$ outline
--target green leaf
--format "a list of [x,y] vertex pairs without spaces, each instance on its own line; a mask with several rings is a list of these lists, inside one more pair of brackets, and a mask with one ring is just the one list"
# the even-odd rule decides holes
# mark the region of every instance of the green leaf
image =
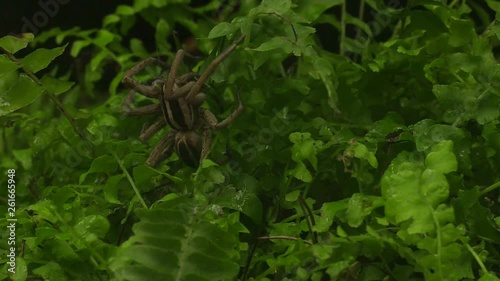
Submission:
[[28,44],[34,39],[34,35],[31,33],[24,33],[17,37],[9,35],[0,38],[0,47],[12,54],[14,54],[18,51],[27,47]]
[[135,11],[133,7],[126,5],[118,5],[118,6],[115,13],[119,15],[123,15],[127,16],[135,14],[136,11]]
[[228,35],[234,32],[236,29],[234,25],[226,22],[222,22],[220,23],[214,27],[212,29],[209,33],[208,38],[211,39]]
[[432,150],[427,156],[425,160],[425,164],[427,168],[435,170],[444,174],[446,174],[457,170],[458,165],[457,160],[453,151],[453,142],[448,140],[447,141],[443,141],[433,146]]
[[374,153],[368,150],[368,148],[363,144],[356,142],[348,149],[350,149],[354,152],[354,156],[359,159],[363,159],[367,160],[370,165],[374,168],[378,168],[378,163]]
[[258,51],[268,51],[277,49],[281,49],[286,53],[292,53],[293,49],[292,42],[283,37],[274,37],[269,40],[263,43],[258,47],[253,50]]
[[296,11],[305,18],[310,21],[315,21],[319,17],[327,10],[335,6],[341,5],[343,2],[343,0],[334,0],[330,1],[318,0],[302,0],[298,2]]
[[13,62],[9,59],[8,59],[6,55],[0,55],[0,78],[4,75],[8,74],[17,69],[21,67],[21,66]]
[[57,263],[53,261],[49,261],[49,262],[41,266],[34,269],[33,273],[40,276],[46,280],[57,280],[64,281],[68,280],[64,273],[64,271],[62,267]]
[[259,198],[253,193],[246,190],[238,190],[233,187],[225,188],[223,194],[217,197],[214,202],[215,204],[235,210],[236,210],[246,215],[252,219],[256,224],[260,224],[262,220],[263,208],[262,204]]
[[364,219],[376,208],[383,205],[383,201],[378,197],[372,196],[368,196],[356,193],[351,196],[348,202],[347,209],[347,221],[351,227],[358,227],[362,224]]
[[114,40],[116,35],[115,34],[103,29],[102,29],[100,30],[99,30],[95,39],[94,40],[95,45],[99,46],[105,50],[106,50],[106,46]]
[[450,35],[449,42],[452,47],[458,47],[467,44],[473,40],[477,37],[472,21],[468,20],[452,19],[450,23]]
[[90,215],[81,219],[74,227],[75,232],[81,237],[88,242],[92,242],[97,238],[103,238],[109,230],[110,225],[108,221],[105,217],[98,215]]
[[17,110],[32,103],[43,91],[43,88],[39,86],[30,78],[23,74],[21,74],[15,83],[5,92],[0,97],[0,116],[2,116]]
[[76,58],[82,49],[87,46],[92,44],[92,41],[88,40],[78,40],[74,42],[73,43],[70,53],[71,56]]
[[107,202],[114,204],[122,204],[117,195],[118,195],[118,190],[121,188],[120,183],[126,178],[124,174],[120,174],[118,175],[114,175],[109,178],[104,186],[104,198],[105,198]]
[[41,80],[42,83],[45,88],[51,93],[58,95],[67,91],[76,83],[69,81],[63,81],[53,77],[46,75]]
[[111,173],[117,170],[118,166],[118,164],[113,156],[109,155],[102,155],[94,159],[94,160],[89,170],[86,172],[80,175],[79,183],[82,184],[85,180],[85,179],[89,174],[102,172],[103,173]]
[[391,222],[397,225],[409,220],[408,233],[412,234],[421,233],[427,233],[435,230],[434,217],[440,217],[443,222],[454,221],[453,209],[439,204],[448,198],[449,190],[449,185],[445,176],[441,172],[431,169],[425,169],[420,161],[419,155],[406,152],[402,152],[394,159],[384,174],[381,181],[382,189],[382,196],[385,200],[385,209],[386,215]]
[[296,178],[304,182],[309,183],[312,181],[312,176],[308,169],[307,168],[302,162],[298,162],[296,166],[291,172],[292,175]]
[[23,281],[27,280],[28,273],[28,269],[27,264],[25,259],[21,257],[16,257],[15,267],[16,271],[11,280],[16,281]]
[[127,242],[123,244],[110,265],[116,278],[125,280],[233,280],[237,276],[240,267],[236,261],[240,259],[237,249],[238,242],[238,233],[233,231],[226,231],[223,227],[211,223],[204,218],[192,217],[199,213],[194,211],[194,206],[184,197],[179,197],[174,199],[156,204],[152,210],[138,210],[139,222],[133,228],[135,235]]
[[496,0],[486,0],[487,5],[493,10],[497,13],[500,13],[500,2],[499,2]]
[[30,170],[32,167],[32,152],[31,147],[30,149],[14,150],[12,152],[14,156],[21,164],[25,170]]
[[19,61],[29,72],[35,73],[45,68],[57,57],[63,53],[67,45],[52,49],[47,49],[41,48],[36,50]]

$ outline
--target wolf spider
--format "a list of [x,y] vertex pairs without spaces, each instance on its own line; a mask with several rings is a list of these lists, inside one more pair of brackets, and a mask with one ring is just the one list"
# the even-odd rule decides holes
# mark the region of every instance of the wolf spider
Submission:
[[[168,124],[171,128],[171,132],[166,135],[154,148],[146,162],[149,166],[155,166],[160,162],[170,157],[174,150],[185,163],[195,168],[209,155],[211,142],[211,130],[224,128],[230,124],[244,109],[238,94],[237,93],[238,107],[229,117],[220,122],[211,111],[201,106],[206,98],[205,94],[201,92],[204,84],[220,63],[233,52],[239,43],[244,39],[245,35],[243,35],[211,62],[205,71],[200,75],[191,72],[177,77],[177,72],[183,60],[185,53],[182,49],[177,52],[167,78],[154,80],[151,85],[145,85],[135,80],[133,76],[140,72],[147,66],[154,65],[167,69],[167,64],[155,58],[146,58],[125,72],[122,82],[132,90],[125,100],[123,107],[125,115],[133,116],[162,114],[159,119],[140,133],[140,141],[146,141]],[[136,92],[148,98],[157,99],[158,103],[135,108],[132,107],[133,99]],[[197,82],[192,80],[199,75]],[[201,132],[203,140],[199,137]]]

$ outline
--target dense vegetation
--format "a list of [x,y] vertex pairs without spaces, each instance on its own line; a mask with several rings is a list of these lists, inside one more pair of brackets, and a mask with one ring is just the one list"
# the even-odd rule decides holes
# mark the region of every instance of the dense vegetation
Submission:
[[[103,18],[101,29],[50,29],[36,34],[9,35],[0,39],[0,202],[2,230],[15,223],[15,274],[11,274],[9,231],[1,232],[0,260],[3,264],[0,279],[25,280],[183,280],[498,280],[500,269],[500,84],[500,65],[495,57],[500,37],[500,26],[493,15],[500,12],[500,1],[427,0],[400,1],[360,0],[356,13],[343,1],[278,0],[210,1],[201,6],[190,5],[190,1],[137,0],[131,5],[119,5],[114,13]],[[155,57],[171,63],[177,50],[183,47],[189,54],[180,70],[202,72],[212,60],[243,33],[245,39],[219,67],[206,85],[207,106],[221,120],[235,109],[238,90],[246,110],[227,128],[213,132],[212,152],[197,170],[185,165],[175,154],[154,169],[144,163],[153,148],[170,129],[166,128],[146,143],[138,141],[142,127],[160,116],[123,116],[122,105],[129,91],[121,82],[125,71],[144,58]],[[141,21],[154,29],[155,48],[130,34]],[[137,78],[147,84],[163,74],[153,66]],[[152,100],[139,96],[137,105],[148,105]],[[15,184],[15,202],[9,192]]]

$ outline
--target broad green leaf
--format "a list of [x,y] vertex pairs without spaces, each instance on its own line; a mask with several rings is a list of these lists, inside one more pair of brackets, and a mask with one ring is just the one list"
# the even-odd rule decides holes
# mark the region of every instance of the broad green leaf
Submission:
[[52,223],[56,223],[58,220],[57,216],[55,215],[56,211],[56,208],[51,200],[43,200],[27,207],[28,210],[34,211],[36,216],[40,219],[48,220],[48,221]]
[[144,163],[133,168],[133,177],[136,184],[141,190],[147,191],[153,188],[154,187],[153,182],[154,177],[157,175],[157,172],[149,166],[145,165]]
[[14,54],[18,51],[27,47],[28,44],[34,39],[34,35],[31,33],[24,33],[17,37],[9,35],[0,38],[0,47],[12,54]]
[[46,49],[42,48],[38,49],[28,55],[19,61],[29,72],[35,73],[45,68],[57,57],[63,53],[67,45],[52,49]]
[[286,53],[291,53],[293,50],[292,42],[283,37],[274,37],[269,40],[263,43],[258,47],[253,50],[258,51],[268,51],[277,49],[281,49]]
[[162,19],[161,19],[157,22],[156,27],[155,38],[157,47],[159,48],[160,52],[165,51],[169,52],[168,51],[169,46],[168,39],[172,31],[172,27],[170,25],[166,20]]
[[70,53],[71,56],[76,58],[82,49],[92,44],[92,41],[90,40],[78,40],[74,42],[73,41],[72,47]]
[[109,155],[102,155],[94,159],[94,160],[89,170],[86,172],[80,175],[79,182],[81,185],[85,180],[85,179],[89,174],[102,172],[103,173],[110,173],[114,172],[118,168],[118,164],[113,156]]
[[118,5],[117,9],[116,10],[116,14],[121,15],[125,15],[127,16],[135,14],[136,11],[135,11],[133,7],[125,5]]
[[351,227],[360,227],[363,221],[366,217],[371,214],[374,209],[383,206],[383,201],[380,197],[370,196],[363,195],[359,193],[354,193],[351,197],[348,202],[347,207],[347,218],[348,222]]
[[110,14],[110,15],[105,16],[103,20],[103,27],[107,27],[109,25],[113,23],[115,23],[119,22],[121,18],[118,16],[114,14]]
[[53,77],[46,75],[41,80],[41,81],[43,85],[49,92],[53,94],[58,95],[67,91],[76,83],[69,81],[63,81]]
[[105,217],[98,215],[90,215],[81,219],[74,227],[74,229],[79,236],[88,242],[92,242],[97,238],[103,238],[109,230],[110,225],[108,221]]
[[115,34],[103,29],[102,29],[98,31],[96,37],[93,41],[95,45],[100,47],[104,49],[105,50],[107,45],[113,41],[115,37]]
[[32,167],[32,152],[31,148],[29,149],[25,149],[13,150],[12,153],[16,159],[17,160],[19,161],[25,170],[30,170]]
[[319,0],[302,0],[298,1],[297,8],[297,12],[305,18],[310,21],[315,21],[319,17],[324,14],[326,10],[344,3],[343,0],[333,0],[329,1]]
[[378,168],[378,163],[374,153],[368,150],[368,148],[363,144],[356,142],[349,148],[350,150],[354,151],[354,156],[359,159],[363,159],[367,160],[370,165],[374,168]]
[[225,36],[230,34],[234,32],[237,29],[231,24],[226,22],[222,22],[220,23],[214,27],[213,27],[208,36],[209,39]]
[[21,66],[13,62],[9,59],[8,59],[6,55],[0,55],[0,78],[4,75],[5,75],[12,72],[21,67]]
[[433,217],[441,217],[442,222],[449,222],[454,220],[453,210],[441,203],[448,198],[449,190],[449,185],[445,176],[441,172],[430,169],[425,169],[415,153],[402,152],[394,159],[384,174],[381,181],[382,189],[382,196],[385,200],[385,211],[386,215],[391,222],[398,225],[409,220],[408,233],[412,234],[433,232],[436,228]]
[[491,9],[498,13],[500,13],[500,2],[499,2],[496,0],[486,0],[486,2]]
[[444,174],[446,174],[457,170],[457,166],[458,164],[455,156],[453,150],[453,142],[448,140],[447,141],[443,141],[434,146],[431,152],[427,156],[425,160],[425,164],[427,168],[435,170]]
[[15,265],[16,272],[11,280],[16,281],[23,281],[27,280],[28,272],[27,264],[25,259],[22,257],[16,257],[16,263],[15,261],[16,267]]
[[153,209],[147,210],[142,209],[137,212],[139,222],[133,226],[134,236],[120,247],[119,251],[111,261],[110,266],[117,278],[127,280],[186,280],[233,280],[239,272],[239,254],[237,250],[238,240],[238,233],[233,231],[229,232],[219,225],[211,223],[203,217],[196,217],[206,212],[194,211],[195,207],[184,196],[156,204]]
[[223,193],[214,200],[214,204],[215,204],[235,210],[236,210],[248,216],[257,224],[261,223],[262,219],[263,207],[261,202],[259,198],[254,193],[243,190],[238,190],[234,188],[230,187],[231,188],[225,188]]
[[118,190],[121,188],[120,183],[125,179],[125,175],[121,174],[117,175],[114,175],[109,178],[104,186],[104,197],[109,203],[116,204],[121,204],[121,202],[118,198]]
[[291,172],[292,175],[296,178],[304,182],[309,183],[312,181],[312,176],[308,169],[307,168],[302,162],[298,162],[296,166]]
[[452,19],[450,23],[450,35],[449,42],[452,47],[456,47],[461,46],[467,44],[473,40],[477,37],[473,24],[470,20]]
[[0,96],[0,116],[2,116],[17,110],[32,103],[44,90],[39,86],[30,78],[23,74],[21,74],[15,83],[5,92]]
[[33,273],[40,276],[46,280],[55,280],[66,281],[68,280],[64,272],[64,269],[57,263],[53,261],[49,261],[49,262],[41,266],[34,269],[33,268]]
[[285,195],[285,200],[289,202],[296,202],[298,199],[301,193],[301,191],[300,190],[297,190],[293,191]]
[[297,132],[290,134],[289,138],[294,144],[292,151],[292,159],[297,162],[301,162],[307,159],[316,170],[317,168],[317,156],[318,152],[321,148],[321,143],[312,139],[310,133],[302,133]]

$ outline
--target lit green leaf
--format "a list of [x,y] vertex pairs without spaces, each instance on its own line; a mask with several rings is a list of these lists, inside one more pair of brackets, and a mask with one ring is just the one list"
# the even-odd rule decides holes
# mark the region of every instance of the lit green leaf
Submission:
[[4,55],[0,55],[0,78],[4,75],[5,75],[21,67],[21,66],[13,62]]
[[427,168],[435,170],[441,173],[446,174],[457,170],[457,166],[458,164],[454,153],[453,152],[453,142],[448,140],[447,141],[443,141],[432,147],[432,151],[427,156],[425,160],[425,164]]
[[30,104],[43,92],[43,88],[39,86],[30,78],[23,74],[21,74],[13,86],[5,92],[0,97],[0,116],[2,116],[19,109]]
[[21,64],[29,71],[35,73],[47,67],[53,60],[64,52],[66,45],[64,46],[52,49],[47,49],[41,48],[36,50],[20,60]]
[[31,33],[24,33],[19,35],[21,37],[17,37],[9,35],[0,38],[0,47],[12,54],[14,54],[18,51],[27,47],[28,44],[34,39],[34,35]]
[[89,170],[86,172],[80,175],[80,179],[79,180],[80,184],[84,182],[86,177],[90,174],[95,173],[103,172],[104,173],[109,173],[114,172],[118,168],[118,164],[113,156],[109,155],[102,155],[94,159],[94,160]]
[[230,34],[234,32],[235,31],[235,27],[231,24],[226,22],[222,22],[220,23],[214,27],[212,29],[209,33],[208,38],[210,39],[225,36]]
[[69,81],[64,81],[54,78],[50,76],[46,75],[41,80],[41,81],[43,85],[49,92],[53,94],[58,95],[67,91],[76,83]]

